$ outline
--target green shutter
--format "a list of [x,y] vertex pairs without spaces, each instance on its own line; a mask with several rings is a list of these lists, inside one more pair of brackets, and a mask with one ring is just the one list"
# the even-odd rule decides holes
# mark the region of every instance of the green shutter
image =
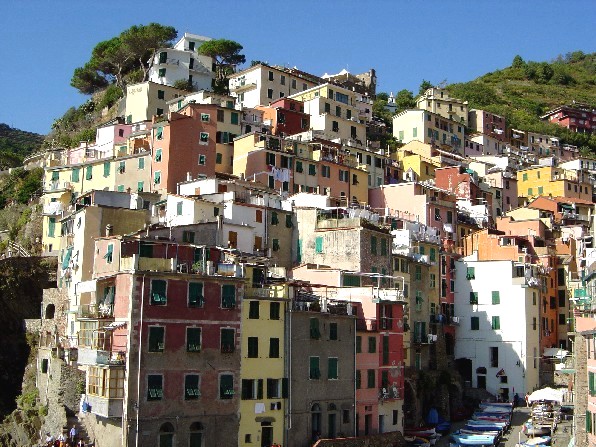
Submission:
[[473,267],[467,267],[467,270],[466,279],[471,280],[471,279],[475,279],[475,268]]
[[177,203],[177,215],[182,215],[183,213],[183,203],[184,202],[180,201],[178,202]]
[[318,318],[310,318],[310,338],[313,339],[319,339],[320,337],[319,321]]
[[74,182],[79,182],[80,180],[80,168],[74,168],[72,172],[71,181]]
[[201,328],[187,328],[187,352],[200,352],[201,348]]
[[329,357],[331,358],[328,358],[328,379],[338,379],[338,359],[333,357]]
[[104,172],[103,173],[104,177],[109,177],[110,173],[110,162],[105,162],[103,166],[104,169],[103,170]]
[[302,259],[302,240],[298,238],[297,245],[296,261],[299,265],[301,263]]
[[500,295],[499,291],[492,291],[492,304],[495,305],[501,304],[500,303]]
[[320,377],[319,361],[319,357],[310,357],[309,366],[309,378],[312,379],[319,379]]
[[139,192],[143,192],[144,190],[144,183],[143,181],[139,181],[137,185],[137,191]]
[[287,214],[286,217],[286,227],[289,228],[293,228],[292,216],[291,214]]
[[479,330],[479,317],[471,317],[471,330]]
[[234,395],[233,379],[233,375],[229,374],[224,374],[220,376],[220,399],[232,399]]
[[375,236],[371,236],[370,240],[371,242],[371,253],[374,255],[378,254],[377,253],[377,239]]
[[383,346],[382,344],[383,365],[388,365],[389,363],[389,336],[383,334],[382,341]]
[[271,225],[277,225],[279,223],[278,216],[277,212],[273,211],[272,210],[271,217]]
[[322,237],[319,236],[315,238],[315,253],[323,253],[323,237]]
[[86,171],[86,180],[91,180],[92,178],[92,171],[93,167],[91,166],[87,166]]
[[470,304],[478,304],[478,292],[470,292],[470,301],[469,299]]
[[361,336],[357,336],[356,339],[356,353],[361,353],[362,351],[362,338]]
[[356,384],[356,389],[361,389],[361,372],[360,370],[356,370],[355,380]]
[[55,230],[56,220],[54,217],[50,217],[48,223],[48,237],[54,237],[55,235]]
[[233,352],[235,347],[235,333],[233,329],[221,329],[221,348],[222,352]]
[[495,330],[500,330],[500,317],[498,316],[493,316],[492,319],[492,329]]
[[52,173],[51,180],[54,181],[58,181],[59,179],[59,171],[53,171]]
[[199,398],[199,376],[195,374],[190,374],[185,376],[185,400],[193,400]]
[[144,169],[144,159],[145,161],[144,157],[140,157],[138,160],[138,169],[140,170]]
[[149,352],[164,352],[164,341],[165,327],[149,327],[149,340],[148,344],[149,344],[148,348]]

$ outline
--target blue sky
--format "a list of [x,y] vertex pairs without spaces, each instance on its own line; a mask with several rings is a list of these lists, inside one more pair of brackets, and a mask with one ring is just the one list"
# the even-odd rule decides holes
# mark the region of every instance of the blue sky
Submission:
[[154,22],[174,26],[180,34],[187,32],[218,38],[229,38],[242,43],[247,61],[258,59],[274,64],[293,66],[314,74],[335,73],[344,68],[357,73],[376,68],[379,83],[378,91],[396,91],[406,88],[416,92],[423,78],[434,83],[468,81],[480,75],[509,65],[517,53],[527,60],[549,60],[573,50],[596,51],[593,29],[596,19],[595,1],[528,0],[410,1],[314,0],[292,1],[269,0],[219,1],[203,0],[166,2],[140,1],[39,0],[5,1],[0,22],[0,56],[5,65],[0,71],[1,98],[0,121],[16,128],[42,133],[49,132],[51,124],[71,106],[77,106],[88,99],[69,86],[73,70],[87,61],[95,44],[115,36],[132,25]]

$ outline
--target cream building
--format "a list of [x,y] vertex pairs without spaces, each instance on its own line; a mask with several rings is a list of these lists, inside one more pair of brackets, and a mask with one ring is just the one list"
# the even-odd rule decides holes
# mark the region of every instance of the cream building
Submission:
[[449,96],[448,92],[445,88],[433,87],[425,91],[417,100],[417,108],[425,110],[439,115],[450,120],[467,125],[468,121],[468,102],[457,99]]

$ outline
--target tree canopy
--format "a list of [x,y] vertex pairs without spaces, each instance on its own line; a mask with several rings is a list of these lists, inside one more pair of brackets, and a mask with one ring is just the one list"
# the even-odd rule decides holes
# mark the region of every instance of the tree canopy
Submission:
[[154,23],[147,25],[133,26],[122,32],[119,36],[100,42],[93,48],[90,60],[84,66],[75,69],[70,84],[84,94],[91,94],[106,87],[110,84],[115,84],[123,90],[128,82],[146,81],[156,53],[158,49],[171,46],[177,35],[175,28]]
[[198,53],[213,58],[216,70],[216,76],[214,88],[215,92],[220,93],[229,93],[228,81],[229,75],[233,73],[238,65],[245,63],[246,60],[244,55],[240,53],[244,47],[235,41],[224,39],[215,39],[203,43],[198,49]]

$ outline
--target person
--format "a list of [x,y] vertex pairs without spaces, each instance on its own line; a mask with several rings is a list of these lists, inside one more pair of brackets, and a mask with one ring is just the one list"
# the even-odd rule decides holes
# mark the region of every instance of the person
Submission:
[[513,402],[513,406],[514,408],[518,406],[519,402],[519,397],[518,393],[515,393],[514,395]]
[[69,432],[70,440],[73,445],[76,444],[76,440],[77,432],[75,425],[73,425]]
[[54,441],[54,437],[48,432],[47,431],[46,438],[46,444],[48,447],[53,446]]
[[77,447],[85,447],[85,443],[84,443],[83,439],[80,439],[77,444]]
[[65,447],[66,445],[66,437],[61,433],[57,438],[56,440],[59,444],[60,447]]
[[530,395],[528,391],[525,396],[526,406],[529,407],[530,407],[530,403],[529,398]]

